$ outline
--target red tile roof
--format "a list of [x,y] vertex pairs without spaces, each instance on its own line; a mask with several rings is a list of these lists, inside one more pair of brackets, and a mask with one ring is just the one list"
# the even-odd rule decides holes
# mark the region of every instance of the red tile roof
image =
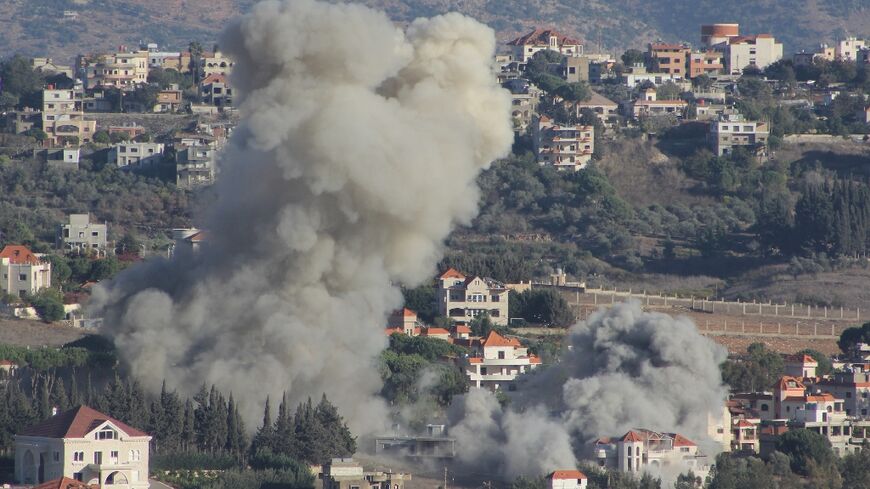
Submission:
[[425,334],[427,336],[443,335],[447,336],[450,334],[448,330],[441,328],[427,328]]
[[696,446],[696,444],[690,440],[679,434],[673,434],[674,441],[673,444],[675,447],[680,446]]
[[[795,389],[805,390],[806,388],[804,384],[797,378],[789,376],[782,376],[775,386],[776,389],[781,390],[797,390]],[[793,387],[789,387],[789,384],[793,382],[795,384]]]
[[465,279],[465,275],[464,275],[458,271],[453,268],[449,268],[438,278],[452,278]]
[[128,436],[149,436],[148,434],[86,406],[80,406],[54,416],[38,424],[25,429],[18,434],[22,436],[31,436],[53,438],[82,438],[100,425],[107,421],[114,425]]
[[519,46],[530,45],[545,45],[549,46],[549,40],[551,36],[557,36],[557,46],[568,45],[579,45],[580,41],[566,36],[552,29],[536,28],[531,32],[515,39],[507,43],[509,45]]
[[470,364],[478,364],[483,362],[483,358],[477,357],[471,357],[467,359]]
[[471,328],[467,326],[463,325],[458,325],[456,326],[455,327],[455,332],[458,334],[470,334],[471,332]]
[[39,264],[40,262],[39,258],[25,246],[21,245],[6,245],[0,252],[0,258],[9,258],[11,264]]
[[755,426],[755,425],[745,420],[742,419],[738,421],[737,426],[739,428],[750,428]]
[[0,366],[14,366],[18,365],[16,363],[9,360],[7,360],[3,359],[5,360],[0,360]]
[[52,480],[36,486],[31,489],[96,489],[100,487],[97,485],[92,486],[80,481],[65,477]]
[[201,85],[205,86],[211,83],[221,83],[226,84],[227,82],[225,76],[221,74],[216,73],[210,75],[201,81]]
[[643,442],[643,437],[641,435],[634,431],[628,431],[619,441],[626,442]]
[[581,472],[576,470],[557,470],[548,475],[548,478],[553,479],[568,479],[572,480],[577,479],[585,479],[588,477]]
[[407,308],[403,308],[400,312],[401,316],[406,317],[417,317],[417,313],[414,311]]
[[483,347],[507,347],[511,346],[516,347],[521,347],[521,345],[516,338],[512,338],[508,339],[493,330],[489,334],[486,339],[481,342]]

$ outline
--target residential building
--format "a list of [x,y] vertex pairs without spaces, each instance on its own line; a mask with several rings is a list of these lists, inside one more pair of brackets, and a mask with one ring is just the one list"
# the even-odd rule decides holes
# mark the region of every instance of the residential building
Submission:
[[715,24],[701,25],[701,45],[708,48],[724,43],[728,43],[731,39],[739,36],[739,24],[728,24],[719,23]]
[[163,160],[164,144],[160,143],[144,142],[126,142],[114,145],[109,149],[108,156],[108,161],[121,169],[140,168],[158,164]]
[[509,390],[513,390],[513,382],[517,376],[532,370],[541,364],[540,358],[527,352],[527,348],[523,347],[516,338],[506,338],[495,331],[491,331],[485,339],[478,339],[471,342],[471,354],[460,362],[465,374],[468,378],[471,386],[496,391],[502,389],[507,386]]
[[704,50],[706,51],[694,52],[689,54],[687,77],[694,78],[703,75],[715,75],[721,73],[724,69],[724,63],[722,57],[722,53],[714,50]]
[[707,103],[706,99],[698,99],[696,103],[696,119],[702,121],[711,121],[718,120],[722,115],[727,113],[730,108],[728,105],[720,103]]
[[63,65],[55,63],[52,58],[44,57],[35,57],[30,60],[32,69],[49,76],[52,75],[65,74],[69,79],[74,79],[74,71],[72,67],[68,65]]
[[439,315],[451,318],[458,323],[466,323],[483,314],[487,314],[493,323],[497,325],[508,325],[508,299],[509,291],[504,284],[493,279],[476,276],[466,276],[455,269],[451,268],[438,277],[438,300],[437,309]]
[[89,89],[83,99],[83,107],[85,112],[114,112],[116,106],[120,106],[120,97],[109,97],[110,94],[108,90],[100,89]]
[[35,294],[41,289],[51,287],[51,262],[41,254],[36,254],[30,251],[25,245],[6,245],[0,252],[0,273],[2,273],[2,282],[0,282],[0,289],[4,293],[21,297]]
[[644,66],[640,65],[628,68],[628,71],[622,74],[621,82],[630,88],[634,88],[639,85],[644,84],[647,82],[657,86],[661,85],[668,82],[678,83],[685,79],[684,74],[670,73],[649,73]]
[[85,119],[82,104],[82,92],[81,88],[69,89],[55,89],[50,85],[43,93],[42,128],[47,136],[46,140],[49,145],[54,146],[76,138],[80,144],[90,142],[96,129],[96,121]]
[[727,73],[734,75],[740,75],[746,67],[752,67],[762,70],[783,57],[783,45],[769,34],[759,34],[751,36],[741,36],[729,38],[728,43],[720,45],[716,48],[724,53],[724,60]]
[[38,154],[41,160],[46,162],[50,166],[59,169],[69,169],[71,170],[78,169],[80,158],[80,148],[60,148],[58,149],[45,149],[38,152]]
[[112,125],[107,127],[108,134],[122,134],[126,136],[128,140],[133,140],[141,135],[145,134],[146,130],[145,127],[139,125],[135,122],[125,122],[118,125]]
[[439,339],[445,341],[450,341],[451,337],[450,331],[447,330],[447,329],[435,327],[425,327],[420,334],[420,336],[426,337],[434,339]]
[[746,451],[755,453],[759,453],[760,449],[759,436],[758,430],[759,426],[758,423],[754,423],[744,419],[739,419],[734,422],[732,430],[733,435],[731,451]]
[[99,489],[99,485],[95,484],[91,485],[84,482],[77,481],[77,480],[64,477],[61,477],[33,487],[32,489]]
[[641,97],[630,104],[631,111],[630,115],[635,119],[652,116],[657,116],[672,115],[681,120],[685,116],[688,105],[687,101],[679,100],[657,100],[656,88],[649,88],[641,91]]
[[56,246],[66,252],[86,253],[95,252],[98,254],[105,254],[107,247],[107,224],[91,222],[89,214],[71,214],[69,217],[69,223],[61,225],[58,231],[56,241]]
[[592,110],[603,124],[609,128],[617,124],[619,120],[619,105],[615,102],[605,97],[594,91],[590,91],[591,93],[590,100],[580,101],[575,104],[576,113],[579,118],[585,109]]
[[390,335],[394,332],[404,333],[409,336],[416,336],[420,334],[421,330],[424,326],[419,320],[416,312],[407,308],[403,308],[392,312],[388,319],[387,327],[387,331]]
[[179,65],[181,57],[181,52],[173,52],[159,51],[157,43],[149,43],[143,46],[140,46],[140,51],[147,51],[147,60],[149,69],[172,69],[177,71],[181,71]]
[[208,185],[214,182],[215,174],[215,166],[216,150],[209,146],[201,145],[195,145],[191,146],[182,146],[176,147],[176,183],[179,188],[191,188],[203,185]]
[[174,243],[169,250],[169,256],[171,257],[177,254],[182,255],[191,255],[198,252],[205,241],[207,236],[206,231],[195,228],[177,228],[172,230],[172,238]]
[[412,479],[411,474],[397,472],[365,471],[362,466],[351,458],[334,458],[324,467],[321,476],[323,489],[403,489],[405,481]]
[[786,356],[784,364],[784,375],[800,378],[812,378],[816,377],[816,370],[818,366],[818,362],[811,356],[804,354]]
[[842,60],[854,62],[858,60],[860,54],[863,49],[870,47],[870,43],[863,39],[858,39],[854,36],[850,36],[845,39],[838,41],[835,47],[835,57]]
[[650,43],[648,46],[647,56],[651,64],[659,68],[653,71],[670,74],[679,74],[686,77],[686,69],[691,51],[690,47],[682,44]]
[[589,71],[590,61],[589,57],[583,56],[566,56],[562,63],[562,75],[568,83],[580,82],[589,82]]
[[13,134],[21,134],[26,132],[35,127],[39,127],[42,120],[42,115],[40,111],[28,107],[23,110],[11,110],[2,115],[2,123],[0,123],[0,131]]
[[588,477],[580,471],[574,470],[558,470],[548,474],[546,478],[547,484],[547,489],[585,489],[588,485]]
[[154,112],[166,113],[169,112],[176,112],[180,110],[183,104],[183,93],[179,88],[177,84],[173,84],[167,89],[159,91],[157,95],[157,102],[153,109]]
[[503,83],[503,87],[508,89],[511,93],[511,115],[513,120],[514,130],[519,133],[525,132],[532,121],[535,115],[542,91],[526,80],[518,78],[514,78]]
[[229,84],[225,75],[221,74],[211,74],[201,81],[200,88],[201,96],[204,103],[210,105],[217,107],[222,110],[233,105],[233,89]]
[[207,78],[213,75],[229,76],[235,63],[228,57],[226,57],[221,51],[216,51],[213,53],[203,53],[201,60],[202,71],[205,77]]
[[132,489],[147,489],[149,485],[148,476],[149,444],[151,437],[147,434],[111,417],[85,406],[80,406],[54,416],[38,424],[25,429],[14,437],[15,480],[22,484],[37,484],[53,479],[64,477],[100,486],[116,486]]
[[511,47],[513,59],[524,64],[536,53],[543,50],[552,50],[567,56],[578,56],[583,54],[583,47],[580,41],[569,37],[552,29],[536,28],[531,32],[506,43]]
[[394,426],[396,433],[375,438],[375,454],[383,453],[393,457],[405,457],[413,459],[447,459],[454,458],[456,454],[456,440],[447,436],[445,425],[435,424],[428,424],[425,434],[412,435],[398,433],[398,425]]
[[533,145],[537,161],[541,165],[551,165],[560,170],[578,171],[586,166],[591,159],[594,151],[594,126],[575,125],[569,126],[564,126],[557,124],[546,116],[540,116],[533,126]]
[[769,128],[767,123],[758,121],[748,121],[741,114],[724,114],[716,121],[710,123],[708,139],[716,156],[730,155],[736,147],[743,147],[752,154],[763,155],[767,153],[767,146],[769,134]]
[[601,438],[594,444],[599,466],[614,468],[622,472],[639,473],[653,468],[661,470],[674,465],[681,471],[692,470],[696,476],[704,478],[710,470],[710,462],[707,456],[701,453],[694,442],[677,433],[665,433],[642,429],[633,429],[618,439]]
[[147,79],[149,68],[149,51],[126,52],[126,47],[121,46],[118,52],[106,55],[101,55],[84,60],[86,88],[104,87],[130,90],[134,89],[139,85],[147,83]]
[[832,394],[837,398],[844,401],[844,410],[847,415],[865,417],[870,416],[870,365],[854,365],[832,373],[829,378],[823,379],[816,383],[815,387]]

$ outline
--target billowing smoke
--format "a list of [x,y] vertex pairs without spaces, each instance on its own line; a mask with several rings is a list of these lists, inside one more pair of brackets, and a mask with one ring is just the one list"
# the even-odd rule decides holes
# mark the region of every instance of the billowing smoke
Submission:
[[358,5],[320,3],[311,0],[263,1],[225,31],[220,47],[236,60],[232,78],[243,119],[221,161],[216,200],[203,220],[208,243],[199,253],[182,253],[169,260],[155,259],[124,273],[94,294],[94,304],[104,317],[105,331],[114,338],[121,356],[149,388],[158,389],[162,380],[189,394],[205,381],[245,399],[247,421],[256,424],[262,411],[257,402],[286,390],[292,403],[326,392],[357,433],[380,429],[386,410],[377,396],[382,384],[374,361],[387,343],[383,333],[387,312],[401,305],[400,283],[412,286],[433,275],[446,236],[455,225],[469,222],[477,210],[476,175],[493,160],[506,154],[512,141],[509,97],[495,82],[490,66],[496,43],[492,30],[458,13],[414,21],[404,33],[383,14]]
[[[714,451],[716,445],[708,443],[707,416],[720,414],[728,392],[722,383],[719,366],[727,356],[725,349],[699,334],[694,324],[687,318],[643,311],[636,301],[597,312],[569,330],[567,347],[561,362],[523,378],[508,410],[502,411],[490,393],[476,392],[458,401],[452,416],[457,423],[452,432],[469,461],[491,461],[492,453],[483,447],[496,446],[511,453],[511,457],[501,457],[499,466],[505,475],[538,475],[559,468],[572,467],[575,454],[581,454],[591,441],[601,436],[620,436],[632,428],[679,433]],[[518,436],[516,418],[522,419],[522,433]],[[541,443],[551,442],[546,452],[540,450]]]

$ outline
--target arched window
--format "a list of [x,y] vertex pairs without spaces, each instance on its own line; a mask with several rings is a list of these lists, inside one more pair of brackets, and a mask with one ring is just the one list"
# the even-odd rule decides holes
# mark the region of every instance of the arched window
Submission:
[[122,473],[118,471],[116,471],[109,474],[106,479],[105,484],[108,485],[116,485],[114,484],[126,485],[128,484],[128,480],[126,476]]

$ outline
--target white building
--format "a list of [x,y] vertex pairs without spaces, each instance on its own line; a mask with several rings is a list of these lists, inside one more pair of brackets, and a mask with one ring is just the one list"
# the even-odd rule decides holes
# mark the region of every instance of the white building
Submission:
[[126,142],[117,144],[111,148],[108,153],[108,161],[119,168],[138,167],[143,167],[161,163],[164,151],[164,144],[160,143],[144,142]]
[[783,58],[783,47],[782,43],[777,42],[775,38],[769,34],[759,34],[752,36],[741,36],[730,38],[728,42],[717,46],[716,49],[724,52],[724,57],[727,73],[741,75],[744,69],[751,66],[762,70],[771,64]]
[[204,54],[201,60],[203,73],[206,78],[214,74],[228,76],[232,71],[234,64],[233,60],[225,56],[221,51],[217,51],[212,54]]
[[109,486],[121,489],[147,489],[149,485],[149,472],[148,468],[150,435],[85,406],[79,407],[57,414],[41,423],[23,430],[14,437],[15,480],[22,484],[37,484],[50,480],[64,477],[104,487]]
[[818,362],[811,356],[805,354],[786,356],[784,364],[784,375],[800,378],[809,378],[816,377],[816,370],[818,366]]
[[634,101],[630,104],[630,116],[637,119],[642,117],[672,115],[681,120],[685,116],[688,106],[687,102],[683,100],[657,100],[656,88],[649,88],[642,91],[639,98]]
[[637,473],[650,469],[661,470],[671,466],[682,472],[692,470],[696,476],[703,478],[709,473],[710,467],[708,457],[700,453],[697,444],[677,433],[663,433],[642,429],[636,429],[628,432],[617,440],[599,439],[595,445],[599,465],[618,469],[620,472]]
[[758,121],[749,121],[739,114],[723,114],[718,121],[711,122],[708,137],[715,154],[719,156],[731,154],[735,147],[743,147],[752,154],[766,154],[769,135],[769,127],[767,123]]
[[854,36],[850,36],[843,40],[838,41],[834,48],[835,52],[835,57],[842,60],[855,62],[857,61],[862,50],[870,46],[870,43],[863,39],[858,39]]
[[438,278],[438,314],[452,319],[458,323],[466,323],[483,314],[488,314],[494,325],[508,325],[508,298],[509,290],[501,283],[492,279],[475,276],[466,276],[451,267]]
[[558,470],[551,473],[547,477],[547,485],[548,489],[585,489],[588,485],[588,479],[586,475],[579,471],[575,470]]
[[26,247],[21,245],[6,245],[0,253],[0,274],[2,274],[2,282],[0,282],[0,289],[7,294],[23,297],[37,293],[41,289],[51,287],[51,263],[40,254],[35,254]]
[[533,57],[535,53],[544,50],[552,50],[567,56],[578,56],[583,54],[583,47],[580,41],[566,36],[552,29],[535,28],[532,32],[506,43],[511,47],[513,60],[524,63]]
[[107,247],[107,224],[91,223],[89,214],[71,214],[69,217],[69,223],[61,225],[57,238],[57,246],[67,252],[73,251],[81,253],[90,251],[100,253],[104,253]]
[[537,161],[541,165],[551,165],[560,170],[578,171],[586,166],[591,159],[594,152],[594,126],[575,125],[569,126],[561,126],[545,116],[540,116],[533,126],[533,144]]
[[527,348],[522,346],[516,338],[506,338],[492,330],[486,338],[471,341],[472,353],[463,363],[464,371],[472,386],[478,388],[483,388],[495,391],[511,385],[518,375],[528,372],[541,364],[541,360],[537,356],[528,354]]

